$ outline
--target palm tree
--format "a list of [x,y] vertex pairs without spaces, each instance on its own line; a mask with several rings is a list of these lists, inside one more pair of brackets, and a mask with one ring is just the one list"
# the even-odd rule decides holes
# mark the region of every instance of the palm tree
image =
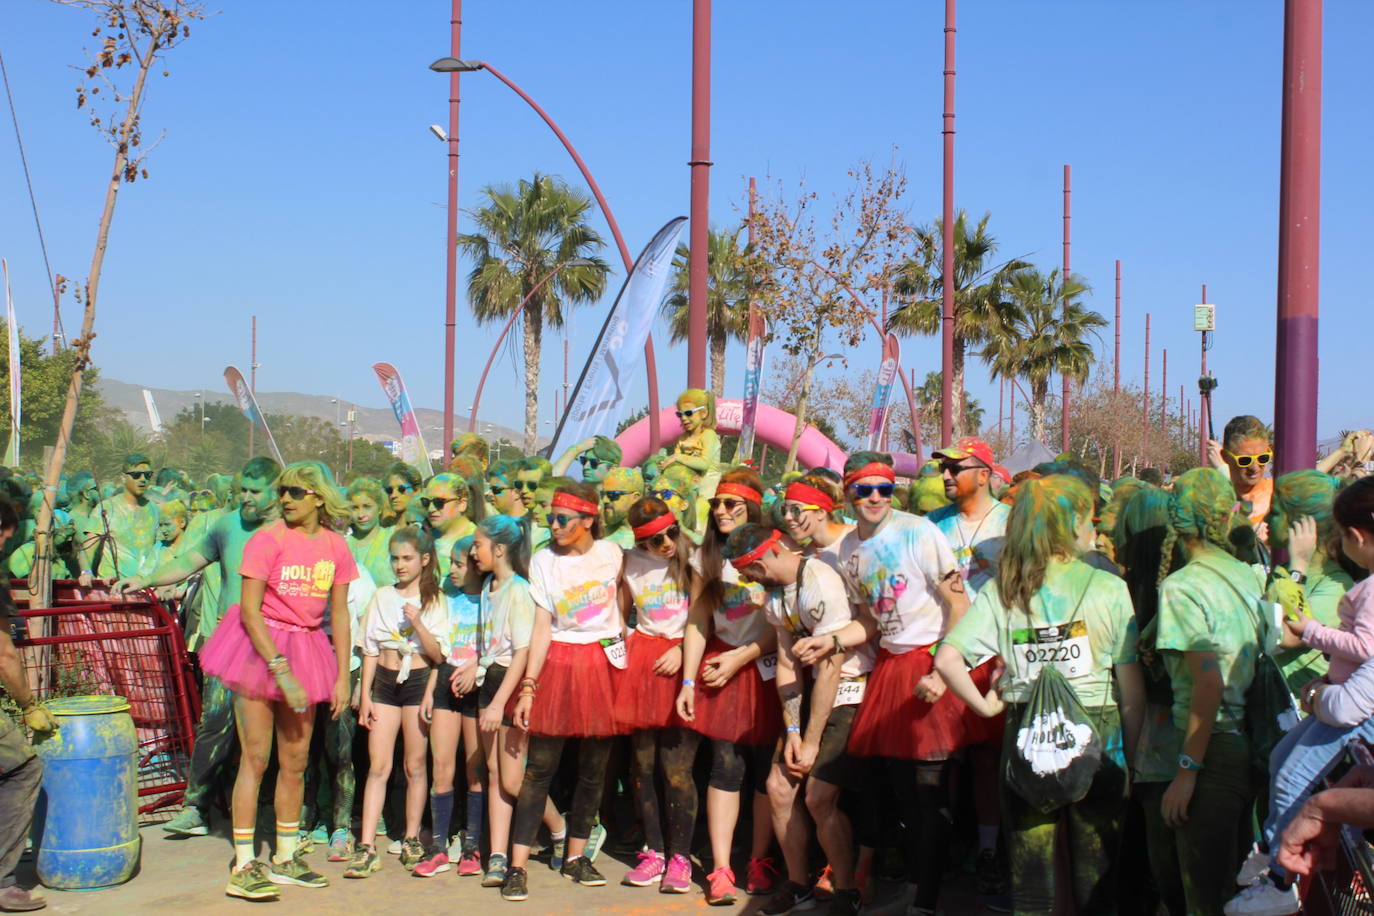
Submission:
[[[922,435],[928,443],[937,439],[941,428],[942,398],[942,373],[938,371],[929,371],[921,386],[913,390],[914,399],[921,415]],[[970,396],[964,390],[962,400],[964,424],[971,434],[976,434],[982,427],[985,411],[977,399]]]
[[[953,391],[965,391],[965,356],[969,345],[982,345],[1017,319],[1015,305],[1006,297],[1007,282],[1013,273],[1031,265],[1017,258],[994,264],[998,243],[988,230],[990,213],[985,213],[970,234],[966,212],[960,209],[954,225],[954,265],[953,292],[954,320]],[[892,289],[900,301],[905,300],[892,314],[888,323],[895,332],[907,334],[940,335],[942,320],[943,223],[940,218],[916,231],[916,252],[899,267]],[[952,423],[955,439],[967,433],[964,398],[954,399]]]
[[[1017,319],[990,340],[979,355],[990,364],[994,377],[1026,379],[1030,384],[1032,436],[1038,441],[1044,442],[1050,376],[1058,372],[1082,384],[1096,359],[1087,338],[1108,324],[1103,316],[1073,301],[1091,290],[1081,277],[1071,274],[1062,282],[1057,268],[1045,275],[1035,268],[1026,268],[1016,272],[1010,279],[1008,291],[1017,309]],[[1066,296],[1071,302],[1064,306]]]
[[[742,340],[747,336],[749,291],[744,261],[749,251],[740,248],[738,241],[740,229],[734,231],[710,230],[708,242],[708,267],[707,336],[711,359],[711,387],[718,399],[724,396],[726,346],[730,340]],[[689,338],[689,247],[685,244],[679,244],[672,264],[673,276],[661,306],[662,315],[669,321],[672,342],[679,343]]]
[[[534,450],[538,420],[539,361],[544,326],[562,327],[566,309],[597,300],[605,290],[610,267],[595,253],[604,247],[604,241],[586,222],[592,202],[585,194],[573,190],[557,178],[536,173],[531,180],[521,180],[517,186],[487,186],[482,192],[486,205],[470,213],[477,231],[458,236],[458,246],[475,264],[468,277],[468,295],[471,309],[479,325],[503,321],[529,296],[521,315],[525,371],[525,451]],[[554,271],[558,271],[531,295],[531,291]]]

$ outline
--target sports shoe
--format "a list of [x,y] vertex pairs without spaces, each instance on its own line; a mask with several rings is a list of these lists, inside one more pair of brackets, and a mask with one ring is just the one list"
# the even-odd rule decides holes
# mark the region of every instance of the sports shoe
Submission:
[[501,888],[501,895],[503,899],[511,901],[525,901],[529,895],[528,891],[526,869],[519,867],[510,867]]
[[450,870],[450,863],[448,855],[442,848],[434,847],[426,851],[424,858],[413,867],[412,874],[419,877],[431,877],[437,874]]
[[458,862],[456,870],[458,876],[478,876],[483,874],[479,851],[476,846],[464,849]]
[[37,888],[25,890],[14,884],[0,889],[0,912],[27,912],[45,908],[47,904],[45,896]]
[[327,825],[319,824],[310,833],[310,840],[315,845],[324,845],[328,844],[330,837],[330,831]]
[[1281,889],[1269,880],[1260,880],[1243,889],[1223,907],[1224,916],[1286,916],[1300,912],[1300,903],[1296,885],[1291,885],[1286,889]]
[[834,891],[831,866],[827,864],[818,875],[813,888],[814,896],[818,899],[826,899],[830,897]]
[[403,840],[400,855],[400,861],[403,868],[411,869],[426,857],[426,851],[424,846],[417,837],[408,837]]
[[621,883],[628,886],[643,887],[651,885],[666,872],[666,862],[664,857],[661,853],[650,850],[645,850],[638,853],[638,861],[636,867],[625,874]]
[[488,859],[487,869],[482,879],[481,887],[502,887],[505,881],[508,871],[508,860],[506,855],[499,853],[492,853]]
[[975,864],[975,881],[978,894],[985,896],[994,896],[1006,893],[1006,884],[998,857],[995,851],[991,849],[985,849],[978,854]]
[[856,889],[833,890],[828,909],[828,916],[856,916],[863,912],[864,906],[860,892]]
[[748,861],[746,875],[746,893],[752,896],[767,895],[773,893],[777,885],[778,871],[771,857],[753,857]]
[[874,883],[872,879],[871,858],[863,864],[857,867],[855,875],[855,883],[860,892],[863,902],[868,903],[872,898]]
[[399,839],[395,839],[390,842],[386,849],[386,854],[400,856],[403,850],[403,842]]
[[581,885],[591,887],[598,887],[606,885],[606,879],[592,864],[585,856],[579,856],[573,859],[566,860],[560,870],[561,876]]
[[267,876],[267,866],[260,861],[255,860],[246,867],[232,870],[225,891],[226,895],[251,900],[273,899],[279,897],[280,893],[277,887]]
[[355,839],[351,831],[343,828],[338,828],[330,835],[328,843],[329,850],[327,860],[333,862],[343,862],[348,861],[352,858],[355,847]]
[[692,868],[691,862],[685,855],[676,854],[668,861],[665,873],[660,882],[660,892],[684,894],[690,892]]
[[556,871],[561,870],[564,863],[567,842],[566,837],[551,840],[549,848],[549,868]]
[[1259,844],[1254,843],[1236,877],[1237,886],[1246,887],[1255,883],[1269,869],[1270,855],[1261,850]]
[[589,861],[594,863],[604,845],[607,838],[607,830],[598,822],[592,826],[582,855]]
[[717,906],[733,905],[736,901],[735,877],[733,871],[725,865],[707,875],[708,887],[705,898],[708,905]]
[[359,845],[350,863],[343,873],[343,877],[360,879],[368,877],[381,869],[381,860],[374,846],[364,844]]
[[329,883],[325,877],[313,871],[304,860],[304,854],[299,850],[284,862],[271,861],[268,867],[267,878],[274,884],[313,888],[327,887]]
[[182,836],[204,836],[208,834],[209,824],[199,809],[193,806],[187,805],[174,818],[162,825],[162,829],[166,832]]
[[307,854],[313,851],[315,846],[312,832],[302,829],[298,831],[296,852],[303,854]]
[[811,887],[787,880],[777,892],[761,907],[756,911],[762,916],[782,916],[789,913],[813,909],[817,902]]

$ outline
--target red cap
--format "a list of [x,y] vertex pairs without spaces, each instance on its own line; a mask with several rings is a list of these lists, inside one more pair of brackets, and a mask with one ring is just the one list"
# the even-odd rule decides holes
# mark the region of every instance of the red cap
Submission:
[[1001,478],[1007,483],[1011,483],[1012,475],[1004,468],[996,463],[991,449],[984,439],[976,437],[963,437],[951,446],[933,453],[932,457],[936,459],[946,459],[956,461],[971,457],[976,459],[988,468],[992,473]]

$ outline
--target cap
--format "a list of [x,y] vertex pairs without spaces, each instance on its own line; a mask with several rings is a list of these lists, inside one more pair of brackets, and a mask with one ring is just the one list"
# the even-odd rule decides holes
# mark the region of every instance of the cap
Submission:
[[956,461],[971,457],[980,461],[994,474],[1010,484],[1012,475],[996,462],[990,447],[983,439],[976,437],[963,437],[953,445],[932,453],[932,458]]

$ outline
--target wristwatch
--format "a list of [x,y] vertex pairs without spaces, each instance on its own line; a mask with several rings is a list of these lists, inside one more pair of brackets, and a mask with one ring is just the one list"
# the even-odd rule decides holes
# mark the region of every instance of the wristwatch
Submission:
[[1307,580],[1307,576],[1304,572],[1298,571],[1290,571],[1289,576],[1291,580],[1297,584],[1302,585],[1306,584]]
[[1185,753],[1181,753],[1178,758],[1177,763],[1178,767],[1183,770],[1194,771],[1199,771],[1203,769],[1203,764],[1195,760]]

